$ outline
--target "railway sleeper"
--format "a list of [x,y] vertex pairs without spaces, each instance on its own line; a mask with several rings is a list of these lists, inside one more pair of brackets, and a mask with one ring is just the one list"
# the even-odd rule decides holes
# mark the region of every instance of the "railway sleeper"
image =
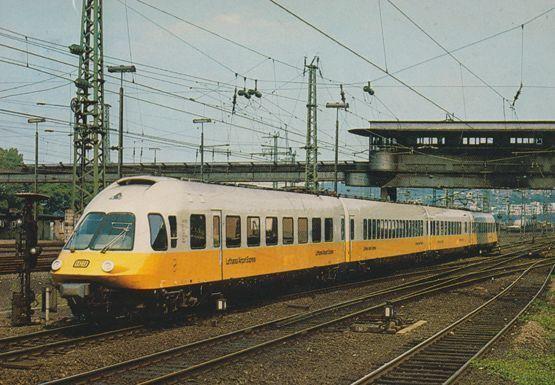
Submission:
[[435,360],[420,360],[414,363],[413,360],[408,361],[402,364],[397,370],[415,370],[419,371],[429,369],[435,369],[444,371],[453,368],[459,368],[467,360],[455,359],[444,360],[436,358]]
[[383,379],[389,380],[393,380],[397,382],[394,383],[400,383],[403,381],[411,381],[411,383],[416,383],[421,384],[426,382],[439,383],[444,382],[442,381],[446,379],[450,376],[447,374],[436,375],[432,373],[425,371],[420,372],[416,372],[406,373],[406,375],[399,375],[396,373],[388,375]]

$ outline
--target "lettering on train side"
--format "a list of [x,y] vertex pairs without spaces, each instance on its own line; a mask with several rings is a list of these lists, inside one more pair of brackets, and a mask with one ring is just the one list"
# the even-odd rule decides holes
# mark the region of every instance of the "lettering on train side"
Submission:
[[226,265],[242,264],[255,263],[256,261],[256,257],[241,257],[237,258],[228,258],[226,261]]
[[369,251],[376,250],[376,246],[365,246],[363,249],[363,251]]
[[317,250],[315,255],[318,256],[325,255],[329,255],[334,254],[334,250],[329,249],[327,250]]
[[423,243],[421,240],[420,242],[416,242],[415,245],[423,245]]

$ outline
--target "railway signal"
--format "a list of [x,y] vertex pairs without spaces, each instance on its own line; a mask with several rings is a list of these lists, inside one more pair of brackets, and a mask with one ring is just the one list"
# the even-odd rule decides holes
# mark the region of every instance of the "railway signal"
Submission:
[[19,272],[20,291],[12,293],[12,315],[11,320],[13,326],[22,326],[31,324],[31,317],[32,313],[31,304],[35,299],[34,294],[31,288],[31,270],[36,266],[38,257],[42,251],[38,244],[38,231],[36,218],[34,216],[34,208],[38,201],[50,199],[46,195],[35,193],[19,193],[15,195],[24,200],[24,204],[22,212],[15,220],[16,227],[16,257],[22,258],[23,264]]

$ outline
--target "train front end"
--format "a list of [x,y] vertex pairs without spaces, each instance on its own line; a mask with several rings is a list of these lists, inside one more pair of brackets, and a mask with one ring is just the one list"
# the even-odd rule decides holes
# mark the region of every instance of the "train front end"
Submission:
[[119,181],[97,195],[85,210],[73,234],[51,266],[52,278],[61,296],[66,299],[74,315],[89,318],[105,315],[116,315],[130,313],[144,307],[145,293],[152,292],[144,289],[152,288],[155,284],[151,281],[155,273],[151,260],[151,253],[147,252],[141,242],[149,232],[146,219],[145,195],[152,184],[126,184]]

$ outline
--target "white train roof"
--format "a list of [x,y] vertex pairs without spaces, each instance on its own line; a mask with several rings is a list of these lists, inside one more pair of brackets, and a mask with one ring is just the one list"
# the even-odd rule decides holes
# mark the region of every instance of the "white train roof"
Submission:
[[493,215],[485,213],[475,213],[464,210],[460,210],[410,204],[392,203],[350,198],[338,198],[332,196],[232,186],[186,181],[168,177],[150,176],[125,177],[113,183],[97,195],[87,207],[86,212],[95,211],[111,212],[118,211],[174,213],[179,211],[210,210],[224,210],[227,214],[236,213],[276,212],[286,216],[289,211],[298,215],[299,211],[315,211],[322,210],[339,215],[344,214],[342,202],[351,214],[366,215],[378,218],[424,218],[429,217],[436,220],[469,220],[473,218],[479,221],[494,222]]

